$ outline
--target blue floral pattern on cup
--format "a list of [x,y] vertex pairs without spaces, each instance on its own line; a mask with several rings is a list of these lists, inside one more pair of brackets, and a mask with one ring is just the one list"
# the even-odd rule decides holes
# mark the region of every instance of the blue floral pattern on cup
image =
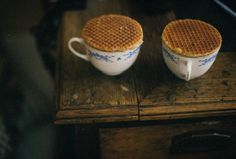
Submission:
[[202,66],[206,65],[206,64],[213,61],[216,57],[216,55],[211,56],[210,58],[202,59],[204,60],[200,60],[198,61],[202,64],[198,65],[199,67]]
[[132,57],[137,53],[139,52],[141,46],[138,47],[134,50],[124,55],[123,54],[124,57],[125,62],[126,60]]
[[166,57],[176,64],[179,62],[176,62],[180,59],[179,58],[171,54],[165,49],[163,47],[163,51],[165,56]]
[[96,58],[96,59],[101,61],[113,63],[115,61],[119,62],[120,61],[125,61],[129,59],[139,52],[141,46],[138,47],[134,50],[122,55],[123,56],[118,56],[110,55],[112,56],[106,55],[102,55],[95,52],[89,51],[89,56]]
[[114,62],[110,59],[115,56],[111,56],[105,55],[105,56],[98,54],[99,53],[89,51],[89,55],[97,59],[97,60],[106,61],[104,62],[109,62],[113,63]]

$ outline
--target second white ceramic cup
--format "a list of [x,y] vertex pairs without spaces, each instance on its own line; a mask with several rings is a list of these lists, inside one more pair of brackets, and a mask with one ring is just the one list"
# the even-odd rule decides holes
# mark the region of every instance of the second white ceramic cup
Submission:
[[220,48],[219,48],[210,54],[210,55],[198,57],[188,57],[182,56],[176,53],[171,50],[163,43],[162,42],[162,47],[163,57],[166,64],[169,69],[178,77],[187,81],[198,77],[202,75],[207,72],[214,62],[217,56],[218,52]]

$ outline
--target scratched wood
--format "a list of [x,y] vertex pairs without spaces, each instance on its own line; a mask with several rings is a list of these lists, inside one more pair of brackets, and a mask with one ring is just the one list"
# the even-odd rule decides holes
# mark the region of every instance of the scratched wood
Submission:
[[[117,0],[113,1],[106,0],[102,1],[94,1],[88,0],[87,10],[81,11],[71,11],[64,14],[60,35],[59,53],[57,71],[58,69],[57,84],[57,103],[58,109],[56,113],[56,119],[55,123],[89,123],[104,122],[127,121],[152,120],[202,117],[227,115],[236,113],[236,54],[232,52],[220,52],[213,66],[206,74],[199,78],[186,82],[175,77],[167,68],[163,60],[161,50],[161,33],[166,24],[175,19],[175,13],[172,11],[155,15],[149,15],[141,14],[137,7],[127,1],[121,1]],[[141,49],[140,55],[134,65],[127,71],[120,76],[112,77],[107,76],[98,71],[89,63],[75,56],[68,50],[67,43],[71,37],[80,37],[82,28],[87,21],[93,17],[108,13],[118,13],[130,16],[140,22],[143,28],[144,34],[144,43]],[[75,44],[74,47],[82,53],[84,48]]]
[[[63,19],[61,33],[61,49],[59,61],[60,65],[59,68],[59,77],[58,91],[60,92],[58,95],[58,108],[59,110],[56,115],[58,122],[65,120],[70,121],[76,118],[80,122],[113,121],[138,120],[138,107],[134,83],[132,76],[132,70],[129,70],[120,76],[112,77],[107,76],[97,70],[89,63],[77,57],[70,52],[67,46],[69,39],[73,37],[81,37],[81,31],[86,22],[93,17],[110,13],[122,13],[123,5],[117,1],[88,1],[88,7],[86,11],[82,11],[66,12]],[[83,48],[75,44],[75,48],[81,52],[84,52]]]
[[[142,77],[137,78],[136,80],[140,104],[140,119],[143,120],[166,119],[171,118],[179,118],[207,116],[213,116],[226,114],[235,112],[236,104],[236,63],[235,65],[236,58],[236,54],[232,53],[220,53],[211,69],[207,73],[201,77],[197,79],[187,82],[177,79],[166,67],[162,61],[154,68],[157,68],[156,72],[157,76],[156,80],[150,80],[149,84],[144,86],[140,84]],[[145,78],[150,78],[153,76],[143,73]]]

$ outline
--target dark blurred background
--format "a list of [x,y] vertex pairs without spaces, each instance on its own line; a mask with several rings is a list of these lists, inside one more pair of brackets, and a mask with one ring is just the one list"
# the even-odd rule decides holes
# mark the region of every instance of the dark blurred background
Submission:
[[[57,32],[64,12],[70,10],[82,10],[86,9],[86,0],[23,0],[19,1],[15,0],[1,0],[0,4],[0,100],[1,104],[0,109],[0,159],[4,158],[25,159],[54,159],[75,158],[74,125],[62,126],[57,126],[53,124],[53,117],[56,108],[54,98],[55,67],[57,52]],[[221,51],[236,52],[236,47],[235,43],[236,37],[236,19],[232,16],[223,10],[212,0],[196,0],[192,1],[184,0],[180,1],[174,0],[152,0],[148,1],[142,0],[131,0],[130,3],[134,3],[140,12],[151,15],[156,14],[160,14],[172,8],[176,14],[176,18],[189,18],[200,19],[212,24],[219,29],[223,37],[223,45]]]

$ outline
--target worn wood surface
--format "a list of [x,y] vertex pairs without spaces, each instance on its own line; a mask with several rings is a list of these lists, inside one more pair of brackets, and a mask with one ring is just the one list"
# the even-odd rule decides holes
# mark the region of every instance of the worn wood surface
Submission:
[[[234,159],[236,154],[235,150],[236,142],[235,136],[236,134],[235,124],[235,120],[223,121],[213,120],[208,121],[203,121],[187,123],[163,124],[149,126],[131,127],[107,128],[100,129],[100,158],[103,159],[156,159],[158,158],[163,159],[226,159]],[[212,151],[189,153],[174,154],[170,153],[171,141],[174,136],[182,134],[188,132],[196,130],[204,130],[209,129],[225,130],[229,132],[233,137],[232,143],[229,147],[216,151]]]
[[[58,89],[57,102],[58,108],[55,123],[89,123],[104,122],[127,121],[152,120],[201,117],[235,114],[236,110],[236,54],[232,52],[221,52],[211,69],[203,76],[188,82],[179,79],[172,74],[167,68],[163,61],[162,57],[160,41],[161,34],[164,27],[167,23],[175,19],[175,13],[172,11],[156,15],[150,15],[140,14],[137,8],[125,1],[116,0],[112,1],[88,1],[88,6],[86,10],[66,12],[63,18],[61,33],[58,64],[58,78],[57,85]],[[144,43],[139,56],[133,67],[120,76],[112,77],[107,76],[98,71],[90,64],[75,56],[68,50],[67,43],[70,38],[81,35],[81,29],[88,20],[95,16],[109,13],[118,13],[130,16],[138,20],[142,25],[144,32]],[[74,47],[82,52],[84,49],[76,45]]]
[[[138,120],[138,108],[134,82],[131,70],[127,71],[122,76],[110,77],[101,73],[92,67],[90,63],[86,62],[72,54],[68,49],[67,43],[71,37],[79,37],[81,34],[81,30],[84,24],[92,17],[110,13],[124,13],[125,15],[126,6],[118,1],[94,1],[92,6],[92,1],[88,1],[88,11],[69,12],[65,13],[63,20],[62,27],[61,51],[60,54],[59,81],[60,79],[58,90],[59,90],[58,107],[59,110],[56,116],[58,120],[56,122],[70,121],[76,118],[77,120],[75,121],[84,123],[91,122],[117,121]],[[82,52],[85,51],[78,46],[74,47]]]
[[[225,53],[221,52],[217,58],[213,66],[206,74],[199,78],[188,82],[183,81],[178,79],[173,75],[169,71],[163,63],[164,62],[159,62],[155,70],[150,67],[153,71],[157,72],[157,76],[156,80],[150,80],[148,84],[144,86],[140,83],[147,79],[148,75],[143,72],[143,76],[136,78],[139,101],[140,115],[141,120],[177,118],[184,117],[198,116],[202,114],[202,116],[209,115],[217,115],[228,112],[235,112],[236,105],[235,100],[236,102],[236,54],[232,53]],[[154,58],[150,57],[149,61]],[[149,78],[153,77],[149,74]]]

